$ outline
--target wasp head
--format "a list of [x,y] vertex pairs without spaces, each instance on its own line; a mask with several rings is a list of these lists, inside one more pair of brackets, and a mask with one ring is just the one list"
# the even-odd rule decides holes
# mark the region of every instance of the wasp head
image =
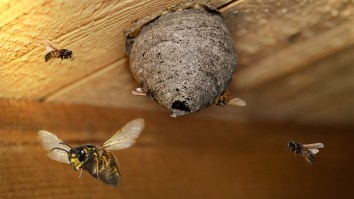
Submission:
[[61,49],[60,52],[60,58],[63,59],[67,59],[71,58],[69,59],[73,60],[74,56],[73,52],[69,50],[65,49]]
[[288,145],[288,149],[289,149],[297,154],[301,153],[302,146],[301,144],[296,142],[292,140],[290,141],[289,141]]
[[82,165],[87,159],[88,158],[87,154],[88,150],[84,147],[76,147],[78,148],[73,148],[70,150],[68,155],[69,161],[73,168],[76,170],[80,169]]

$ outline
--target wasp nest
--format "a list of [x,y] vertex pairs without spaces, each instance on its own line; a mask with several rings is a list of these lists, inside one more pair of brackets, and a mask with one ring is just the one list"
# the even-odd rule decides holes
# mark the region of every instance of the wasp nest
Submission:
[[132,93],[146,95],[154,99],[163,106],[172,111],[172,116],[174,117],[198,111],[214,103],[216,99],[225,93],[230,82],[236,66],[236,55],[231,36],[224,20],[220,13],[216,9],[204,4],[196,4],[189,3],[183,4],[149,17],[137,21],[126,34],[126,52],[130,59],[130,65],[132,73],[141,87]]

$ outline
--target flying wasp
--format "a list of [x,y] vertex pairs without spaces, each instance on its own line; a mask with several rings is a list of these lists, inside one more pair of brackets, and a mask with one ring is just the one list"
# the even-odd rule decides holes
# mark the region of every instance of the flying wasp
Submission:
[[38,132],[39,139],[42,146],[47,152],[48,157],[56,161],[68,164],[70,164],[75,171],[80,170],[82,175],[82,170],[86,171],[98,180],[110,185],[117,186],[119,181],[123,179],[119,170],[119,164],[116,158],[110,150],[118,150],[127,148],[131,146],[136,142],[135,140],[144,129],[144,120],[140,118],[131,121],[119,130],[108,140],[103,144],[99,146],[95,146],[90,144],[86,144],[78,147],[73,147],[59,139],[56,135],[44,130]]
[[48,40],[44,40],[44,42],[46,45],[46,49],[48,53],[47,53],[44,58],[46,63],[47,62],[50,60],[52,60],[52,61],[56,58],[61,58],[61,60],[66,59],[74,60],[74,55],[72,51],[65,49],[61,49],[57,47],[51,42]]
[[288,144],[288,148],[296,154],[301,154],[310,165],[314,165],[313,164],[315,160],[315,153],[316,155],[319,151],[319,148],[323,148],[325,146],[321,143],[307,144],[303,144],[295,142],[296,141],[291,140]]

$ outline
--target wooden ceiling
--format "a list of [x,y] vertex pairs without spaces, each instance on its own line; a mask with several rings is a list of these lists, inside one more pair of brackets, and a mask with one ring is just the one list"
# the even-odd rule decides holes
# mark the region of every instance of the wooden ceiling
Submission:
[[[231,30],[238,53],[238,67],[230,89],[233,95],[246,100],[247,106],[243,108],[227,106],[222,108],[212,107],[195,114],[207,118],[226,120],[263,120],[281,122],[352,126],[354,119],[354,4],[352,0],[290,0],[276,1],[270,0],[256,1],[246,0],[232,1],[212,0],[211,4],[220,8]],[[165,111],[168,118],[169,113],[153,101],[143,97],[132,96],[130,92],[138,86],[130,73],[128,60],[124,53],[124,30],[128,29],[132,22],[182,1],[178,0],[162,1],[157,0],[105,1],[85,2],[40,0],[36,1],[6,0],[0,2],[0,99],[24,100],[73,104],[85,104],[97,106],[126,108],[140,110]],[[54,60],[50,65],[44,62],[45,49],[43,39],[48,39],[61,47],[73,50],[76,60],[66,61]]]

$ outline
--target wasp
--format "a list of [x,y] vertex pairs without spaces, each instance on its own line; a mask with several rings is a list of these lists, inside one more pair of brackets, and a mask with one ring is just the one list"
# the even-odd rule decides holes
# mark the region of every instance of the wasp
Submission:
[[229,91],[227,90],[221,95],[216,97],[214,101],[214,105],[215,104],[219,106],[223,106],[227,104],[238,106],[246,106],[246,102],[243,100],[239,98],[231,98],[231,95]]
[[315,160],[315,153],[316,155],[319,151],[319,148],[323,148],[325,146],[321,143],[307,144],[303,144],[295,142],[296,141],[291,140],[288,144],[288,148],[296,154],[301,154],[310,165],[314,165],[313,164]]
[[51,42],[48,40],[44,40],[44,42],[46,45],[46,49],[48,53],[47,53],[44,58],[46,63],[47,62],[50,60],[52,60],[52,61],[56,58],[61,58],[61,60],[66,59],[74,60],[74,55],[72,51],[65,49],[61,49],[57,47]]
[[52,159],[59,162],[70,164],[75,171],[81,170],[80,177],[83,169],[97,179],[107,184],[117,186],[119,181],[122,180],[121,173],[119,169],[119,164],[117,158],[109,151],[124,149],[130,147],[136,142],[135,140],[144,129],[144,120],[140,118],[131,121],[119,130],[108,140],[103,144],[99,146],[95,146],[90,144],[85,144],[78,147],[72,147],[61,140],[54,134],[44,130],[40,130],[38,133],[39,139],[42,146],[47,152],[47,156]]

